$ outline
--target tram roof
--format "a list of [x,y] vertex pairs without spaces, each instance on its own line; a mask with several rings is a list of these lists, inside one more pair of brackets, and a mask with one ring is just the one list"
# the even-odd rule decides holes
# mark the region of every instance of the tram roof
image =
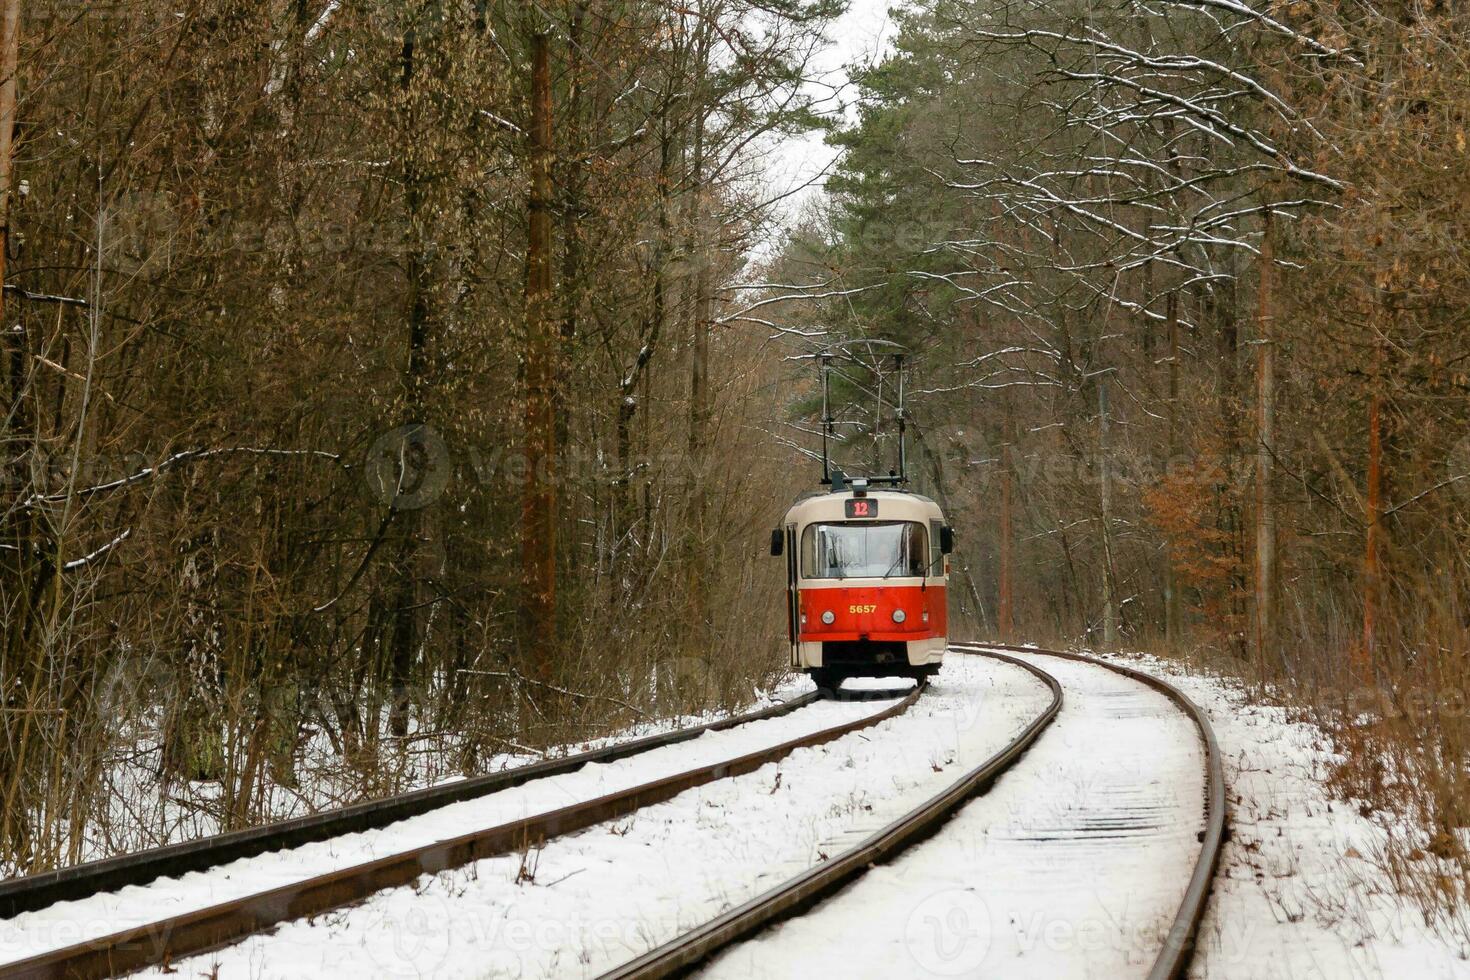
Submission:
[[871,518],[877,520],[915,520],[944,519],[942,509],[933,499],[920,494],[902,490],[870,489],[846,489],[837,492],[819,491],[807,494],[797,500],[787,511],[783,522],[808,522],[816,520],[861,520],[865,518],[848,516],[846,501],[865,499],[878,502],[877,513]]

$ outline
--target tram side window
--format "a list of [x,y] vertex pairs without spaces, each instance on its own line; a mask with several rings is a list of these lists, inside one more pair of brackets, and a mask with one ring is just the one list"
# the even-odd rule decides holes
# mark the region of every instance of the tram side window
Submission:
[[927,528],[919,522],[876,522],[860,524],[811,524],[803,530],[801,546],[802,577],[839,579],[865,577],[878,578],[920,576],[924,574],[929,548]]

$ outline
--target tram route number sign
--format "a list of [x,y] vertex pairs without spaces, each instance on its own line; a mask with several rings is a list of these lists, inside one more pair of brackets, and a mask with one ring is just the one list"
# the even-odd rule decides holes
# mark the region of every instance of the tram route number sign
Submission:
[[870,498],[853,498],[845,501],[845,514],[847,518],[876,518],[878,514],[878,501]]

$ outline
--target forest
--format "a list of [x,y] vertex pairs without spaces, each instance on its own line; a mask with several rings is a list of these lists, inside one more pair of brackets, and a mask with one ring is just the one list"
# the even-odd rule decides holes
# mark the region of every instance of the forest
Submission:
[[[834,113],[809,80],[843,0],[225,0],[5,1],[0,49],[0,261],[3,265],[4,504],[0,509],[0,868],[30,872],[368,797],[605,736],[630,726],[747,703],[786,670],[780,565],[765,554],[769,528],[820,477],[818,360],[838,357],[836,459],[852,472],[886,471],[895,451],[889,344],[906,351],[909,473],[958,528],[950,618],[956,635],[1154,652],[1227,673],[1327,726],[1346,750],[1337,777],[1348,792],[1433,828],[1434,853],[1470,870],[1460,831],[1470,824],[1470,665],[1470,279],[1466,276],[1470,14],[1450,3],[1211,0],[907,0],[882,59],[853,67],[850,106]],[[792,218],[761,174],[774,145],[815,131],[841,151],[824,189]],[[1408,840],[1398,869],[1430,908],[1463,900],[1469,876],[1423,881]]]

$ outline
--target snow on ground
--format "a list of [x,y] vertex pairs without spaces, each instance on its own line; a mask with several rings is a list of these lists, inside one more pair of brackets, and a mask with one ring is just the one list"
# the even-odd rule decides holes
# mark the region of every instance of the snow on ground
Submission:
[[792,756],[747,775],[706,785],[624,819],[551,841],[530,856],[510,855],[421,879],[414,888],[387,890],[358,906],[287,926],[229,949],[173,964],[180,975],[259,978],[315,976],[556,977],[594,976],[780,882],[861,839],[948,784],[1002,746],[1048,702],[1050,693],[1031,675],[1011,665],[953,654],[928,695],[901,717]]
[[490,827],[740,755],[883,710],[892,702],[881,701],[822,701],[780,717],[745,724],[726,731],[707,733],[687,742],[652,750],[621,761],[587,766],[576,772],[539,779],[486,797],[455,804],[375,830],[233,862],[214,869],[56,905],[0,922],[0,970],[4,963],[127,928],[145,925],[187,908],[195,908],[268,889],[486,827]]
[[[103,764],[101,795],[107,800],[108,818],[87,825],[80,860],[89,861],[219,834],[220,784],[213,781],[180,781],[163,778],[162,748],[158,735],[163,720],[152,714],[144,721],[116,719],[111,757]],[[278,821],[342,807],[362,800],[365,786],[381,787],[377,795],[399,793],[462,779],[463,740],[453,732],[420,731],[412,718],[406,738],[389,736],[388,707],[383,705],[376,723],[379,751],[370,770],[344,761],[341,747],[321,729],[314,730],[296,750],[293,785],[282,785],[267,771],[256,803],[265,820]],[[482,759],[475,772],[490,773],[677,729],[686,729],[727,717],[729,712],[713,711],[645,720],[603,736],[547,749],[544,754],[506,750]],[[755,691],[748,711],[787,699],[812,687],[802,675],[792,675],[771,691]],[[110,688],[128,683],[120,671],[106,680]],[[10,871],[0,864],[0,875]]]
[[877,867],[828,903],[728,951],[703,972],[710,977],[842,976],[847,977],[947,976],[1120,978],[1146,975],[1180,900],[1199,848],[1195,837],[1202,825],[1203,754],[1191,723],[1169,700],[1141,684],[1100,667],[1039,656],[1029,658],[1056,677],[1065,691],[1062,711],[1027,754],[984,795],[970,802],[937,835],[886,866]]
[[[934,690],[905,716],[744,776],[703,787],[629,818],[551,842],[537,853],[491,859],[377,895],[368,902],[176,965],[178,975],[264,978],[312,976],[582,976],[596,974],[838,852],[937,790],[998,747],[1046,702],[1046,690],[1016,668],[952,655]],[[1114,675],[1038,655],[1068,692],[1063,713],[1020,765],[931,839],[807,914],[730,951],[707,970],[715,976],[883,976],[1120,977],[1145,971],[1195,856],[1202,776],[1194,729],[1164,698]],[[1324,782],[1336,757],[1326,734],[1277,707],[1252,705],[1238,684],[1145,656],[1117,659],[1169,678],[1209,714],[1224,754],[1232,827],[1190,976],[1200,978],[1470,977],[1470,949],[1432,933],[1412,904],[1396,897],[1371,861],[1384,833],[1351,802],[1332,798]],[[839,712],[882,711],[884,703],[824,704],[772,722],[758,738],[749,726],[583,774],[547,780],[376,832],[0,922],[0,962],[163,915],[183,902],[200,903],[450,835],[746,750],[831,723]]]
[[1119,662],[1163,676],[1194,700],[1209,716],[1223,754],[1231,830],[1202,927],[1202,945],[1191,968],[1190,977],[1313,980],[1348,978],[1470,978],[1470,947],[1430,932],[1417,908],[1393,894],[1389,883],[1368,859],[1383,841],[1385,832],[1358,812],[1355,802],[1332,798],[1324,782],[1337,757],[1326,733],[1312,724],[1291,721],[1285,708],[1252,704],[1238,682],[1184,673],[1178,666],[1150,657],[1118,657]]

